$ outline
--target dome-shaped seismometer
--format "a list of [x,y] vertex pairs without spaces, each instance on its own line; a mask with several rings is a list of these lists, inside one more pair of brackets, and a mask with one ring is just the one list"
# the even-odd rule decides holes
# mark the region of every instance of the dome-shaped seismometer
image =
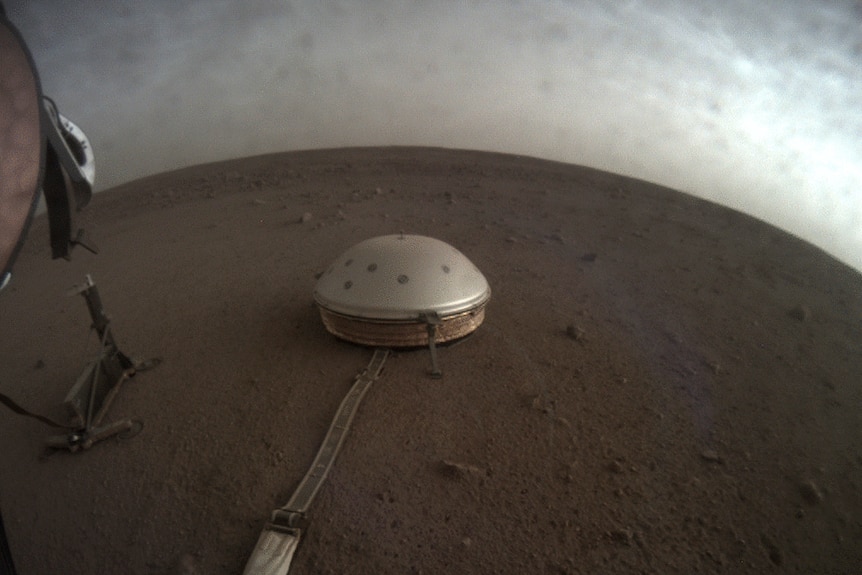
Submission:
[[[433,238],[416,235],[395,234],[368,239],[352,247],[339,256],[318,281],[314,295],[326,328],[339,338],[366,345],[396,347],[420,346],[454,340],[473,332],[483,321],[485,307],[490,298],[491,290],[485,277],[467,257],[451,245]],[[435,334],[433,343],[429,341],[431,332]]]

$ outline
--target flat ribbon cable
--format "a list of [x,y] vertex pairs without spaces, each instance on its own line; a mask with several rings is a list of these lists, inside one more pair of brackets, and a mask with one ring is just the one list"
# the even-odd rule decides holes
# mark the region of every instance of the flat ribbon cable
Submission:
[[378,347],[366,368],[356,376],[355,382],[341,403],[314,461],[288,502],[284,506],[273,511],[271,519],[264,528],[244,570],[244,575],[286,575],[302,534],[307,524],[305,514],[327,476],[341,447],[361,401],[373,382],[379,377],[390,350]]

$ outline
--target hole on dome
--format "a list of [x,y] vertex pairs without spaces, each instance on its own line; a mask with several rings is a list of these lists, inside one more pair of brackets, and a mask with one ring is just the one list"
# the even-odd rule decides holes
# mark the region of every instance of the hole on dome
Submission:
[[349,289],[351,288],[353,284],[352,281],[349,280],[344,283],[344,289]]
[[406,284],[409,280],[408,276],[401,274],[403,275],[399,275],[397,279],[398,283],[402,284]]
[[345,267],[346,267],[350,266],[353,262],[353,260],[352,259],[348,259],[345,263]]
[[448,274],[450,271],[450,270],[449,266],[445,265],[443,265],[442,268],[443,272]]
[[376,271],[377,267],[377,264],[373,263],[368,265],[367,269],[369,272],[373,272]]

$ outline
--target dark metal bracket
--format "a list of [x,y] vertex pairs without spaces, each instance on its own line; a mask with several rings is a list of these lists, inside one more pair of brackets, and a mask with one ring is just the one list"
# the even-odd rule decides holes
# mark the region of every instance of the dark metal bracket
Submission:
[[66,396],[64,403],[70,414],[74,431],[64,435],[51,436],[47,440],[47,446],[58,449],[68,449],[72,452],[89,449],[94,443],[118,434],[124,434],[129,437],[137,434],[143,427],[141,422],[130,419],[124,419],[103,425],[104,419],[123,383],[137,373],[157,366],[161,361],[157,359],[141,362],[135,362],[119,349],[112,332],[109,318],[105,311],[97,288],[91,277],[87,274],[85,282],[72,288],[68,295],[83,295],[92,319],[92,327],[99,335],[100,347],[97,358],[87,365]]
[[443,374],[439,364],[436,343],[438,328],[441,321],[439,315],[435,312],[432,311],[421,314],[421,320],[426,323],[428,334],[428,342],[432,363],[432,368],[430,374],[433,379],[441,379]]

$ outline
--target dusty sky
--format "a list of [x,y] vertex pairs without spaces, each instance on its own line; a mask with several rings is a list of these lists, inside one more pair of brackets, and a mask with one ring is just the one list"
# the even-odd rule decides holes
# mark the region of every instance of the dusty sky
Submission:
[[862,3],[852,0],[650,0],[610,1],[588,0],[457,1],[205,0],[126,2],[98,0],[6,0],[7,13],[28,41],[40,71],[44,90],[89,136],[96,152],[98,189],[184,165],[279,151],[354,145],[427,145],[511,152],[586,165],[647,179],[747,212],[798,235],[862,271]]

